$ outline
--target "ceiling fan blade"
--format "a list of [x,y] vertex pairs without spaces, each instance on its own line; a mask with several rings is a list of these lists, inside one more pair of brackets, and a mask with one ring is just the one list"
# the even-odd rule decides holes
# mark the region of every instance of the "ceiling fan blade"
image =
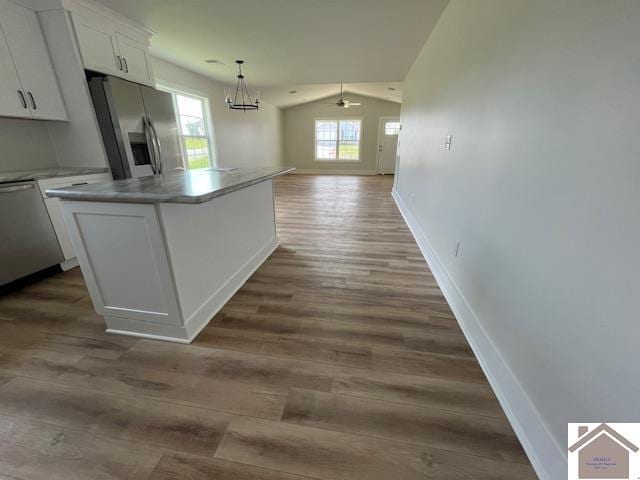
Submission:
[[348,106],[361,106],[364,104],[361,102],[355,102],[345,101],[345,104]]

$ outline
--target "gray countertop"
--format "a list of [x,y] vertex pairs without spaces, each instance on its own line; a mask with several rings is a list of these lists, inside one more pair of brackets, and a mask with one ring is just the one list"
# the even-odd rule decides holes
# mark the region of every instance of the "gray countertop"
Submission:
[[93,174],[109,172],[109,168],[85,167],[53,167],[51,168],[46,168],[27,170],[16,171],[0,172],[0,183],[5,183],[23,181],[38,180],[55,177],[62,177]]
[[159,175],[72,187],[48,189],[45,191],[49,197],[57,197],[68,200],[103,202],[147,203],[185,203],[192,204],[203,203],[220,196],[296,170],[291,167],[263,167],[261,168],[240,168],[227,172],[204,170],[199,170],[187,172],[175,172]]

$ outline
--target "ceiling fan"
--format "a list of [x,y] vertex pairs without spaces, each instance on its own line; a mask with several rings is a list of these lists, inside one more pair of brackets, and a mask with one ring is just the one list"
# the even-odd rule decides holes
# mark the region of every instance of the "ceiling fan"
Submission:
[[343,98],[343,85],[341,81],[340,86],[340,93],[338,101],[334,103],[324,103],[324,105],[334,105],[340,108],[348,108],[356,106],[361,106],[364,104],[361,102],[352,102]]

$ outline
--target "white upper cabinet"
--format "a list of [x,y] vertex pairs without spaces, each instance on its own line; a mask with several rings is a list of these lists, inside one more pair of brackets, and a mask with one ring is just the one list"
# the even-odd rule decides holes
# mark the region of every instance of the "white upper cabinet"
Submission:
[[50,120],[69,120],[41,30],[35,12],[6,0],[0,0],[0,25],[3,37],[0,41],[0,65],[3,69],[0,73],[0,115]]
[[124,78],[136,82],[154,86],[153,76],[151,68],[151,64],[147,46],[128,37],[116,32],[117,45],[118,44],[125,74]]
[[81,12],[73,12],[72,17],[78,44],[85,69],[116,76],[138,83],[155,86],[149,51],[148,37],[143,32],[135,32],[132,28],[125,26],[101,13],[83,11]]
[[85,69],[91,70],[112,75],[121,76],[122,68],[121,58],[118,57],[118,49],[116,41],[116,33],[110,24],[106,24],[79,15],[73,14],[72,16],[78,44]]
[[22,86],[14,66],[8,46],[3,35],[0,31],[0,115],[16,117],[31,117],[30,111],[27,105]]

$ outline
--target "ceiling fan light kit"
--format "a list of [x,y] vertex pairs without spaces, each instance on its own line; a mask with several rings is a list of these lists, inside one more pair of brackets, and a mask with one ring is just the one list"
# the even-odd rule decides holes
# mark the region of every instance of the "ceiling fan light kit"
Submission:
[[361,106],[364,104],[361,102],[352,102],[343,98],[343,85],[341,81],[340,86],[340,93],[338,101],[334,103],[325,103],[325,105],[334,105],[340,108],[348,108],[357,106]]
[[238,69],[237,82],[234,96],[231,91],[225,90],[225,102],[229,109],[246,111],[249,110],[258,110],[260,102],[259,99],[259,92],[256,93],[255,99],[252,98],[246,86],[242,70],[243,60],[236,60],[236,64],[238,64]]

